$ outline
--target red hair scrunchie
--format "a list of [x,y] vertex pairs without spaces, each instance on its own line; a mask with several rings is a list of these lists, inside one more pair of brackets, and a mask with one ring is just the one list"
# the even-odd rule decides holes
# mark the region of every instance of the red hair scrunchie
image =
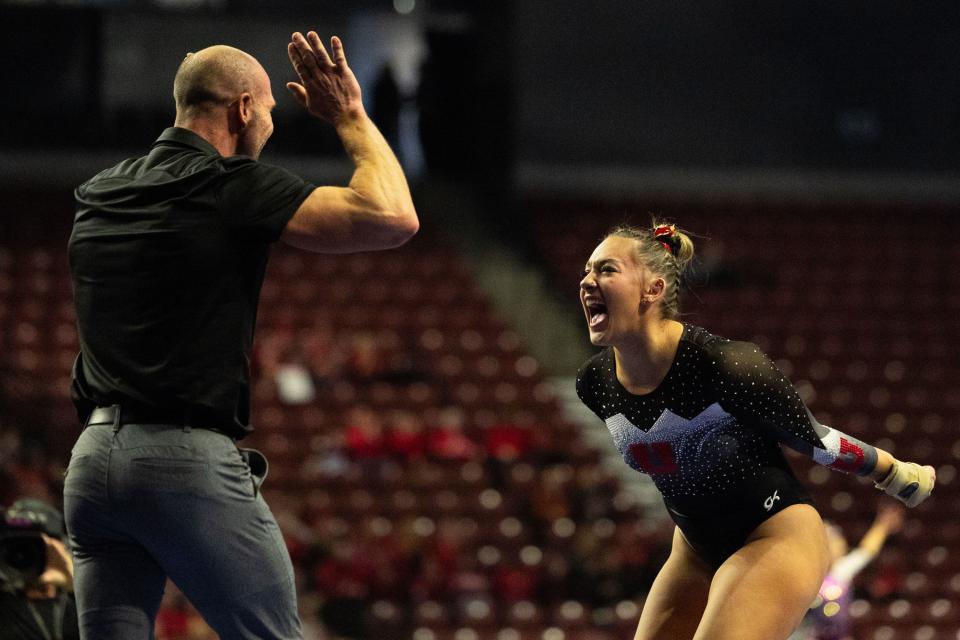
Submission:
[[676,231],[676,227],[673,225],[661,225],[653,229],[653,238],[657,241],[672,255],[676,254],[676,247],[675,247],[677,239],[675,235]]

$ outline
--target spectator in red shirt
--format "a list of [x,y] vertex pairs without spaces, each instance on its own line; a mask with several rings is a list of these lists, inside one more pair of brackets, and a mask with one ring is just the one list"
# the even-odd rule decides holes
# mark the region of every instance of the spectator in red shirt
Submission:
[[345,434],[345,450],[351,459],[357,461],[365,461],[381,459],[386,455],[387,450],[384,429],[379,417],[375,412],[365,405],[357,405],[349,412]]
[[525,600],[533,601],[537,599],[538,589],[540,581],[539,571],[534,567],[515,561],[509,561],[498,564],[493,574],[494,591],[503,602],[509,604]]
[[411,412],[399,410],[391,414],[389,433],[387,437],[388,448],[392,454],[404,461],[421,459],[425,455],[427,443],[423,423],[419,417]]
[[512,423],[505,422],[493,425],[484,430],[484,443],[487,455],[499,461],[507,463],[523,458],[530,451],[531,441],[529,430]]
[[475,442],[464,433],[466,418],[463,410],[454,406],[449,406],[442,409],[437,417],[437,424],[427,431],[427,449],[429,454],[437,459],[456,460],[469,460],[477,453],[478,448]]

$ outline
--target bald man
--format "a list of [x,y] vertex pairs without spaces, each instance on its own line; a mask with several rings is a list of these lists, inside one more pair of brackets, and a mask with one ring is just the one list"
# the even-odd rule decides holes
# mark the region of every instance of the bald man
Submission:
[[257,160],[273,129],[271,112],[275,104],[268,75],[252,55],[220,44],[185,56],[174,81],[176,119],[143,157],[127,160],[94,176],[75,190],[77,209],[69,249],[81,348],[73,370],[73,396],[84,427],[72,453],[65,482],[65,514],[75,560],[75,586],[82,639],[135,640],[150,638],[167,576],[174,581],[223,639],[302,638],[290,559],[275,520],[259,491],[268,466],[260,453],[238,448],[236,441],[250,433],[249,364],[258,299],[271,243],[279,240],[310,251],[336,253],[390,248],[402,244],[417,231],[419,223],[401,166],[362,107],[360,88],[347,62],[341,40],[332,37],[330,55],[315,32],[293,34],[287,53],[300,80],[285,86],[307,112],[333,125],[356,168],[347,187],[315,186],[284,170]]

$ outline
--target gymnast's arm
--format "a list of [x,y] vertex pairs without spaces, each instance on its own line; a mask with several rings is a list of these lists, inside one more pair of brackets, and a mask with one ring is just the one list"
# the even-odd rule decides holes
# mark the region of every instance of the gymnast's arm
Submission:
[[834,579],[848,583],[879,554],[889,536],[894,534],[901,528],[904,518],[904,513],[898,505],[892,505],[888,503],[880,505],[876,516],[872,524],[856,548],[835,562],[831,567],[829,573]]
[[818,422],[806,407],[789,381],[756,345],[743,342],[726,342],[716,346],[712,355],[715,371],[715,382],[723,407],[735,417],[768,430],[776,440],[828,467],[843,472],[872,477],[878,487],[913,507],[928,496],[933,486],[933,468],[897,461],[891,454]]
[[872,558],[878,555],[889,536],[899,531],[904,521],[903,509],[895,505],[886,504],[879,507],[878,512],[872,524],[859,543],[858,548]]

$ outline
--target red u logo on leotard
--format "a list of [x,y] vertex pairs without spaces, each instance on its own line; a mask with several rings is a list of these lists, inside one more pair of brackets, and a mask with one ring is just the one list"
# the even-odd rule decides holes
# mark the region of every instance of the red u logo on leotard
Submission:
[[672,444],[668,442],[655,442],[650,444],[642,443],[631,444],[629,448],[629,453],[638,466],[645,472],[651,474],[674,474],[680,469],[676,460]]
[[864,460],[864,453],[862,448],[841,437],[840,440],[839,454],[836,459],[830,466],[839,470],[852,473],[856,472],[863,466]]

